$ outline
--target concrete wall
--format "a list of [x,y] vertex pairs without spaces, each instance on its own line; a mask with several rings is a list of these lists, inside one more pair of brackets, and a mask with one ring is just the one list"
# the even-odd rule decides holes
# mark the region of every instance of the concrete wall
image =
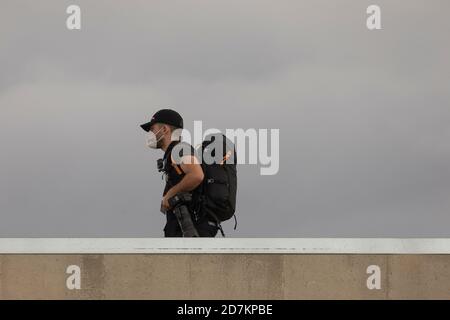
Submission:
[[[190,255],[178,254],[166,255],[149,254],[145,255],[0,255],[0,299],[186,299],[408,299],[450,299],[450,255],[302,255],[260,254]],[[69,265],[78,265],[81,270],[81,290],[69,290],[66,285],[66,270]],[[381,270],[381,290],[368,290],[366,282],[369,276],[366,272],[368,265],[378,265]]]

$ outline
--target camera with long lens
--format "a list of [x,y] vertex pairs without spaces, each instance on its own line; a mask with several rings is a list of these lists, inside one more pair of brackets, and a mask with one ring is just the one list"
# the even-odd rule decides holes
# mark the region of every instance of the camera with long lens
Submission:
[[188,206],[192,199],[192,195],[189,193],[179,193],[172,197],[168,200],[169,204],[173,210],[173,212],[177,219],[179,224],[182,231],[183,237],[199,237],[198,231],[196,229],[192,220],[190,212]]

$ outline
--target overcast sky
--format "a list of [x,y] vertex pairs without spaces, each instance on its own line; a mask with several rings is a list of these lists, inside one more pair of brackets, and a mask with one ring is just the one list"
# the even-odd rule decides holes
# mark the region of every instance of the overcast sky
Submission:
[[[259,166],[243,165],[238,167],[238,230],[233,230],[233,221],[224,224],[228,237],[450,237],[450,25],[448,0],[418,1],[217,0],[93,1],[39,1],[1,0],[0,9],[0,237],[162,237],[165,218],[159,211],[163,183],[154,163],[163,153],[145,148],[144,133],[138,126],[160,108],[170,107],[182,113],[187,129],[192,129],[194,120],[203,120],[204,128],[280,128],[280,172],[273,176],[261,176]],[[369,31],[366,27],[366,7],[374,2],[382,8],[382,31]],[[82,31],[69,31],[66,27],[66,6],[79,4],[82,11]]]

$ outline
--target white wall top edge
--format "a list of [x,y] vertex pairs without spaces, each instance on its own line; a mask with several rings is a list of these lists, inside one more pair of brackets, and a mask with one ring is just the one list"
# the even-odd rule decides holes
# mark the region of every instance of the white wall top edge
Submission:
[[208,253],[255,253],[268,254],[272,253],[287,254],[450,254],[450,239],[425,238],[415,239],[383,238],[0,238],[0,254],[158,254],[181,253],[197,254]]

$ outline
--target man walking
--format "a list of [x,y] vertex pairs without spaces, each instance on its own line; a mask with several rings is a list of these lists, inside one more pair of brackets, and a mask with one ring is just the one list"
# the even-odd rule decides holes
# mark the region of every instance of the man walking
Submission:
[[[142,129],[148,132],[147,144],[149,148],[157,149],[161,149],[164,153],[161,163],[160,171],[163,171],[166,177],[166,183],[161,204],[161,211],[165,212],[166,216],[166,224],[164,228],[164,237],[183,237],[183,231],[179,219],[175,213],[176,208],[172,207],[171,203],[176,195],[180,195],[188,193],[192,196],[192,202],[187,204],[189,211],[190,217],[197,232],[200,237],[215,237],[219,229],[217,223],[209,220],[207,215],[202,215],[197,205],[196,196],[198,193],[204,178],[204,174],[199,161],[195,155],[195,151],[192,146],[175,149],[180,150],[177,157],[173,154],[174,147],[181,143],[181,132],[183,128],[183,120],[179,113],[170,109],[162,109],[155,113],[149,122],[141,125]],[[178,162],[173,159],[182,159]]]

